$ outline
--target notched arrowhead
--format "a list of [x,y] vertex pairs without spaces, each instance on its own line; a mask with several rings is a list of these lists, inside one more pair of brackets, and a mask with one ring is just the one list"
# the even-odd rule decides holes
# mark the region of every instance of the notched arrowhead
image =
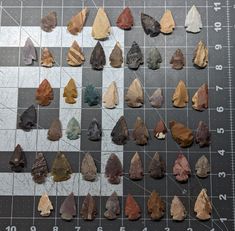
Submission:
[[43,48],[41,56],[41,64],[43,67],[47,67],[49,68],[53,66],[55,62],[53,54],[52,54],[48,48]]
[[162,106],[164,98],[162,93],[162,89],[161,88],[157,88],[153,93],[151,97],[150,96],[149,101],[152,107],[159,108]]
[[129,134],[128,129],[125,118],[124,116],[121,116],[114,127],[111,133],[112,139],[113,142],[118,145],[124,145],[128,139],[129,138]]
[[119,159],[116,154],[112,153],[109,157],[106,164],[105,171],[105,176],[107,177],[110,184],[119,184],[120,182],[120,178],[123,174],[123,170],[121,161]]
[[126,60],[126,64],[127,64],[129,69],[132,69],[136,70],[138,69],[140,65],[144,63],[144,58],[140,48],[138,44],[137,44],[134,40],[130,49],[127,53]]
[[48,173],[48,168],[46,160],[43,154],[44,153],[38,153],[37,152],[36,157],[32,166],[31,174],[32,174],[34,182],[40,184],[44,183]]
[[192,105],[193,109],[197,110],[198,111],[202,111],[208,108],[208,86],[207,84],[203,84],[203,85],[199,87],[199,88],[196,92],[192,98]]
[[131,27],[132,27],[134,23],[134,19],[133,18],[132,13],[129,7],[126,7],[121,13],[118,17],[116,23],[117,26],[122,29],[127,30],[131,29]]
[[99,8],[96,16],[92,26],[92,37],[95,39],[99,40],[103,40],[107,39],[111,32],[111,26],[109,20],[105,11],[103,8]]
[[122,66],[123,60],[123,56],[121,46],[119,42],[116,42],[116,43],[113,50],[112,51],[109,57],[110,65],[115,68],[118,68]]
[[155,37],[160,34],[161,30],[161,26],[158,21],[157,21],[152,17],[146,14],[142,13],[141,14],[141,22],[144,32],[148,35],[150,35],[150,37]]
[[48,106],[54,98],[53,91],[53,90],[48,80],[46,79],[44,79],[39,86],[36,91],[35,95],[36,101],[39,105],[44,106]]
[[208,127],[206,123],[202,121],[200,121],[198,125],[198,127],[196,131],[195,138],[196,143],[198,143],[200,147],[205,147],[210,145],[211,141],[211,134]]
[[114,191],[108,199],[106,203],[106,207],[105,205],[106,211],[105,210],[104,215],[108,220],[112,220],[117,219],[117,217],[120,213],[120,206],[118,197],[116,192],[115,193]]
[[26,158],[21,146],[18,143],[17,146],[16,146],[12,155],[9,161],[9,165],[10,165],[12,171],[17,172],[22,172],[24,167],[26,166]]
[[40,214],[42,217],[46,217],[50,216],[51,212],[52,209],[53,211],[53,207],[51,202],[47,194],[45,193],[44,192],[40,198],[38,205],[38,212],[39,210]]
[[171,132],[172,136],[176,143],[177,143],[181,146],[179,147],[185,148],[191,146],[193,142],[194,136],[193,138],[193,133],[191,129],[185,126],[181,123],[175,121],[171,121],[170,120],[169,125]]
[[135,221],[133,220],[138,220],[141,216],[141,210],[138,204],[131,194],[128,194],[127,199],[126,197],[125,210],[125,216],[129,217],[128,218],[128,220]]
[[162,17],[160,21],[161,28],[161,32],[165,34],[168,34],[172,33],[175,28],[176,25],[172,14],[170,10],[166,10]]
[[164,177],[166,169],[166,165],[164,160],[160,157],[159,153],[156,152],[153,158],[152,159],[149,164],[148,171],[151,177],[155,179],[159,179],[163,177]]
[[188,93],[188,91],[184,82],[185,81],[180,80],[178,84],[172,97],[173,106],[180,108],[181,108],[185,107],[188,102],[189,98]]
[[74,195],[73,193],[70,193],[65,199],[61,205],[60,210],[61,218],[66,221],[71,221],[77,214],[76,208],[76,204],[75,200]]
[[85,89],[84,102],[88,104],[90,106],[95,106],[99,104],[100,102],[100,95],[98,91],[93,85],[89,84],[90,85],[87,85]]
[[85,7],[84,9],[79,12],[71,18],[67,25],[67,29],[72,35],[76,35],[81,32],[85,23],[89,10]]
[[165,204],[162,200],[158,193],[155,191],[153,191],[150,196],[147,203],[148,212],[152,220],[159,220],[164,216],[165,210]]
[[47,138],[51,141],[58,141],[62,136],[62,126],[60,121],[57,117],[57,119],[54,119],[52,122],[47,134]]
[[167,129],[163,120],[159,120],[156,125],[154,129],[154,137],[155,137],[160,140],[166,139],[165,138],[167,132]]
[[69,121],[67,125],[66,132],[67,138],[70,140],[75,140],[79,138],[81,134],[81,130],[78,120],[76,118],[72,117]]
[[201,30],[203,26],[202,25],[202,21],[201,16],[197,9],[195,5],[193,5],[191,9],[189,11],[186,17],[185,23],[186,31],[188,32],[195,33],[199,33]]
[[208,63],[208,49],[205,44],[201,41],[197,44],[197,46],[194,52],[193,62],[196,67],[200,69],[202,69],[206,67]]
[[73,78],[71,78],[67,84],[64,89],[63,97],[65,97],[65,102],[69,104],[73,104],[76,103],[76,99],[78,95],[77,90],[77,88],[75,82]]
[[183,69],[184,65],[185,67],[185,59],[183,54],[181,50],[182,49],[177,49],[173,55],[171,59],[170,64],[172,64],[172,68],[176,70],[180,70]]
[[135,122],[133,131],[132,135],[134,139],[136,142],[136,144],[141,145],[146,145],[148,141],[149,135],[148,129],[147,129],[146,125],[145,125],[143,120],[139,117],[137,117],[136,122]]
[[65,181],[71,178],[72,170],[69,162],[63,153],[58,153],[55,158],[52,164],[51,173],[52,176],[54,181],[57,182]]
[[129,171],[129,178],[133,180],[139,180],[143,179],[144,173],[143,165],[139,154],[137,151],[132,158],[131,161]]
[[67,55],[67,63],[71,66],[79,66],[83,64],[85,60],[84,54],[83,53],[79,45],[75,39],[72,45],[69,49]]
[[96,204],[94,198],[88,193],[83,202],[82,207],[80,213],[83,219],[86,220],[91,221],[95,219],[97,212],[96,208]]
[[118,105],[119,101],[118,91],[117,86],[115,81],[112,81],[112,82],[108,87],[104,94],[103,95],[103,101],[102,99],[104,106],[105,107],[109,109],[112,109],[116,107]]
[[97,168],[95,164],[95,162],[93,158],[89,152],[87,153],[86,153],[82,161],[81,168],[81,172],[83,176],[83,179],[87,181],[95,181],[97,174]]
[[97,70],[102,70],[105,64],[106,64],[106,60],[105,53],[102,46],[100,42],[98,41],[91,54],[90,61],[91,67],[92,65],[92,69]]
[[32,62],[37,60],[37,57],[36,50],[32,41],[29,37],[28,37],[22,50],[23,60],[25,65],[30,65],[34,63]]
[[176,196],[174,196],[174,197],[171,204],[170,212],[173,220],[178,221],[182,221],[186,218],[187,212],[186,214],[186,210],[183,204],[180,199]]
[[50,32],[54,30],[53,29],[57,26],[57,16],[56,12],[52,11],[50,12],[45,16],[41,19],[41,29],[46,32]]
[[196,200],[194,208],[194,212],[196,213],[196,217],[200,220],[209,220],[211,217],[212,209],[212,205],[210,200],[207,194],[207,193],[206,189],[202,189]]
[[188,179],[191,173],[190,165],[189,165],[188,161],[185,156],[181,153],[179,153],[177,159],[175,161],[173,168],[173,173],[175,176],[177,181],[182,182],[186,182]]
[[95,119],[97,118],[93,118],[93,119],[90,124],[88,128],[87,135],[89,140],[93,141],[97,141],[101,140],[102,135],[102,131],[100,123]]
[[210,171],[210,164],[206,156],[204,155],[202,155],[197,161],[195,165],[195,167],[196,175],[201,178],[206,178],[208,175]]
[[160,53],[158,49],[156,48],[152,48],[149,53],[147,59],[147,65],[149,69],[156,70],[160,68],[160,64],[162,63],[162,58]]
[[32,105],[27,109],[20,115],[20,119],[19,126],[20,128],[26,131],[30,131],[31,129],[36,127],[37,119],[37,112],[34,105]]
[[131,107],[135,108],[140,107],[143,105],[144,101],[144,93],[140,80],[137,78],[133,80],[129,87],[125,96],[125,100],[128,106]]

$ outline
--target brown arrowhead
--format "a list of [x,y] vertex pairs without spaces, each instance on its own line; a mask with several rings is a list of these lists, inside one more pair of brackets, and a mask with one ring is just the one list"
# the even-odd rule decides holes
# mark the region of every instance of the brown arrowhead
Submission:
[[127,199],[126,197],[125,212],[125,216],[129,217],[128,218],[128,220],[136,220],[140,218],[141,214],[141,210],[138,204],[131,194],[128,194]]
[[83,202],[82,207],[80,213],[82,217],[84,220],[88,220],[90,221],[95,219],[97,211],[96,208],[96,204],[94,198],[88,193]]
[[86,153],[82,161],[81,168],[81,172],[83,176],[84,179],[88,181],[94,181],[96,178],[97,172],[97,168],[95,164],[94,160],[90,153]]
[[52,11],[53,12],[49,12],[48,15],[44,16],[41,20],[41,29],[46,32],[50,32],[56,27],[57,23],[57,16],[56,12]]
[[76,41],[77,40],[75,40],[72,45],[69,49],[68,53],[67,54],[67,61],[70,66],[79,66],[84,63],[85,59],[85,58],[80,47]]
[[76,206],[75,197],[74,199],[74,194],[72,193],[70,193],[65,199],[62,204],[60,208],[61,219],[62,218],[64,220],[69,221],[73,219],[73,217],[77,215]]
[[65,102],[69,104],[73,104],[76,103],[75,97],[76,99],[78,95],[77,90],[77,89],[74,79],[71,78],[68,83],[65,87],[64,90],[63,97],[65,97]]
[[164,160],[160,157],[160,155],[156,152],[149,165],[148,169],[149,173],[152,178],[159,179],[163,177],[165,173],[166,169],[166,165]]
[[161,120],[159,120],[156,125],[154,129],[154,135],[157,139],[161,140],[165,139],[166,133],[167,133],[167,129],[164,122]]
[[193,62],[196,67],[201,68],[205,68],[207,66],[208,62],[208,49],[202,41],[200,41],[197,46],[194,52]]
[[38,205],[38,211],[40,211],[40,215],[44,217],[50,216],[51,212],[52,209],[53,211],[53,207],[51,202],[47,194],[45,193],[44,192],[40,198]]
[[11,157],[9,163],[12,171],[16,172],[20,172],[22,171],[26,164],[26,158],[21,146],[18,144],[17,144]]
[[172,97],[172,101],[174,106],[180,108],[182,108],[186,106],[186,103],[188,103],[188,91],[184,82],[185,81],[180,80],[178,84]]
[[155,191],[153,191],[150,196],[147,203],[148,211],[152,220],[159,220],[164,216],[165,208],[165,204],[162,200],[158,193]]
[[169,123],[172,136],[176,143],[177,143],[183,148],[190,146],[193,142],[194,136],[193,138],[193,133],[191,129],[178,122],[174,121],[170,121],[170,123]]
[[54,119],[52,122],[47,134],[47,138],[52,141],[58,141],[62,136],[62,127],[61,123],[59,119]]
[[134,21],[131,11],[129,7],[126,7],[121,13],[118,17],[116,23],[116,24],[119,28],[127,30],[132,28],[131,27],[133,26],[133,21]]
[[52,54],[49,50],[48,48],[44,48],[42,51],[41,58],[41,65],[44,67],[48,67],[48,68],[53,66],[55,62],[54,58]]
[[207,84],[203,84],[203,85],[199,87],[199,88],[196,92],[192,98],[192,105],[193,109],[200,111],[204,111],[203,110],[208,108],[208,86]]
[[109,220],[113,220],[117,218],[117,217],[120,213],[120,209],[119,200],[116,192],[113,192],[111,196],[108,199],[106,203],[106,207],[105,205],[106,210],[104,214],[105,217]]
[[36,101],[39,105],[44,106],[48,106],[50,104],[54,97],[53,92],[53,90],[48,80],[46,79],[44,79],[39,86],[36,91],[35,95]]
[[161,28],[161,32],[165,34],[169,34],[172,33],[176,25],[171,12],[170,10],[166,10],[162,17],[160,21]]
[[71,18],[67,25],[67,29],[72,35],[76,35],[82,31],[80,30],[82,30],[85,23],[88,12],[88,10],[89,9],[85,8],[79,12]]
[[172,68],[178,70],[184,69],[183,68],[185,64],[185,59],[183,54],[181,50],[182,49],[177,49],[173,55],[171,59],[170,64],[172,64]]
[[211,134],[208,127],[206,123],[202,121],[200,121],[198,125],[198,127],[196,131],[195,138],[196,143],[198,143],[200,147],[205,147],[210,145],[211,141]]
[[134,127],[132,135],[134,139],[138,145],[143,145],[147,144],[149,136],[149,135],[146,125],[145,125],[143,120],[139,117],[137,117]]
[[144,171],[142,163],[140,156],[138,152],[136,152],[132,158],[131,160],[129,172],[129,178],[133,180],[139,180],[143,179],[144,173]]
[[115,46],[111,53],[109,58],[110,64],[112,67],[117,68],[121,67],[123,62],[123,59],[122,50],[119,42],[118,41],[115,45]]

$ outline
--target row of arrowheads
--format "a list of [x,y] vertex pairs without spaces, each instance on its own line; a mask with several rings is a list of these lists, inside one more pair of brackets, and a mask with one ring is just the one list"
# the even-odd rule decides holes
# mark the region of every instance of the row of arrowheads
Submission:
[[[155,37],[161,33],[166,34],[172,33],[175,27],[175,23],[172,14],[170,10],[166,10],[160,22],[160,23],[147,14],[141,13],[141,21],[144,32],[151,37]],[[108,18],[103,8],[100,8],[98,11],[92,27],[92,36],[98,40],[103,40],[107,39],[111,32],[111,26]],[[126,63],[130,69],[138,69],[139,66],[144,63],[143,55],[139,46],[136,42],[133,42],[131,49],[127,52]],[[198,33],[202,27],[201,17],[196,7],[194,5],[190,10],[186,18],[185,25],[187,32]],[[88,9],[86,8],[76,15],[72,17],[67,26],[67,29],[71,34],[76,35],[81,32],[88,14]],[[102,45],[98,41],[90,57],[90,63],[93,69],[102,70],[106,62],[105,54]],[[79,66],[83,64],[85,60],[84,55],[78,43],[74,41],[67,54],[67,61],[70,66]],[[201,40],[196,47],[193,60],[194,65],[198,68],[206,68],[208,61],[208,50],[203,42]],[[118,18],[116,24],[120,29],[131,29],[134,22],[131,11],[127,6],[123,11]],[[30,38],[28,38],[23,49],[23,59],[25,64],[28,65],[32,64],[33,60],[37,60],[37,55],[33,43]],[[57,19],[56,12],[51,12],[41,20],[41,29],[47,32],[51,32],[57,25]],[[117,42],[109,58],[111,66],[117,68],[122,66],[123,60],[122,50],[118,41]],[[160,68],[160,64],[162,61],[161,55],[157,48],[152,48],[148,55],[147,62],[148,67],[155,70]],[[185,59],[181,50],[177,49],[170,62],[173,68],[178,70],[183,68],[185,64]],[[41,57],[41,65],[47,67],[52,67],[55,62],[53,55],[48,48],[44,48]]]
[[[72,171],[71,165],[65,155],[59,152],[52,163],[51,174],[55,182],[59,182],[67,180],[71,177]],[[112,153],[107,161],[105,169],[105,175],[111,184],[120,184],[120,178],[123,174],[123,170],[121,162],[116,154]],[[208,220],[212,211],[211,202],[204,188],[200,193],[195,203],[194,211],[197,213],[196,217],[201,220]],[[40,184],[44,183],[48,173],[48,169],[46,159],[42,153],[37,153],[31,171],[33,180],[37,183]],[[157,192],[153,191],[151,194],[147,203],[148,211],[152,220],[159,220],[164,216],[165,208],[165,204]],[[173,166],[173,173],[176,177],[176,180],[180,182],[186,182],[191,173],[191,169],[186,157],[180,152]],[[94,159],[90,153],[86,153],[83,158],[81,165],[81,173],[85,181],[95,181],[97,177],[97,168]],[[152,178],[157,179],[164,177],[166,169],[165,161],[161,158],[159,154],[156,152],[150,163],[148,168],[149,174]],[[144,176],[144,168],[139,154],[137,151],[131,159],[129,171],[129,178],[132,180],[141,180]],[[60,213],[63,220],[71,220],[77,214],[76,209],[76,205],[73,193],[71,193],[64,201],[60,208]],[[80,212],[82,217],[86,220],[94,220],[97,213],[95,199],[88,193],[82,205]],[[120,212],[119,200],[115,191],[108,199],[106,205],[106,209],[104,216],[108,219],[112,220],[117,218]],[[17,145],[9,163],[13,171],[20,172],[25,167],[26,159],[25,155],[20,145]],[[141,210],[136,200],[129,194],[126,199],[125,214],[129,220],[138,220],[141,216]],[[173,220],[182,221],[186,218],[187,214],[184,206],[181,200],[175,195],[171,204],[171,215]],[[197,161],[195,167],[196,175],[201,178],[206,178],[210,170],[210,165],[208,160],[203,154]],[[47,194],[43,194],[39,200],[38,209],[40,212],[41,216],[49,216],[53,207]]]

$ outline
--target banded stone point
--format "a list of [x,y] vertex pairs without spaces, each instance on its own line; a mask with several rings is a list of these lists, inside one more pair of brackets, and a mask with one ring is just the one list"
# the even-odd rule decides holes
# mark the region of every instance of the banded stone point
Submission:
[[69,49],[67,55],[67,61],[68,65],[76,67],[77,66],[79,66],[83,64],[85,60],[84,54],[83,53],[79,45],[76,40],[74,40],[71,47]]

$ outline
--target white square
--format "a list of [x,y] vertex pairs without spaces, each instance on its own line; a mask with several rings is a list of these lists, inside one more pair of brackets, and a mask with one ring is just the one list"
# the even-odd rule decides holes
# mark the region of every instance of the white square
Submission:
[[20,129],[17,129],[16,132],[16,144],[20,144],[23,150],[26,151],[36,151],[36,147],[37,131],[36,129],[33,129],[27,132]]
[[57,195],[60,196],[67,196],[72,192],[75,194],[73,195],[78,195],[78,187],[79,175],[77,172],[76,174],[72,174],[70,179],[66,180],[67,181],[58,182],[57,185]]
[[104,68],[102,75],[103,73],[103,80],[102,87],[108,88],[107,87],[114,81],[115,81],[118,88],[124,88],[124,69],[122,68],[106,68],[105,70]]
[[104,196],[110,196],[114,191],[116,192],[118,196],[122,196],[123,194],[123,177],[120,177],[120,183],[118,184],[110,184],[104,174],[102,174],[101,177],[101,195]]
[[77,93],[78,95],[76,99],[75,97],[76,103],[72,104],[69,104],[65,102],[65,98],[63,97],[64,89],[65,88],[60,88],[60,108],[67,109],[81,109],[82,92],[82,88],[77,88]]
[[80,147],[81,137],[80,135],[79,139],[73,140],[69,140],[66,135],[66,130],[63,130],[63,137],[60,139],[59,144],[59,150],[62,151],[71,151],[76,152],[80,151]]
[[67,125],[70,120],[72,117],[76,118],[76,119],[79,123],[81,128],[81,109],[74,109],[70,108],[72,109],[60,109],[60,115],[59,117],[62,124],[62,126],[65,130],[67,127]]
[[15,173],[14,176],[14,190],[13,195],[17,195],[30,196],[34,195],[35,185],[34,181],[32,179],[31,173]]
[[71,47],[72,43],[76,40],[80,47],[82,47],[85,45],[82,45],[83,40],[82,36],[83,30],[84,32],[85,26],[82,31],[82,32],[77,35],[73,35],[67,31],[67,27],[62,27],[62,46],[65,47]]
[[32,41],[35,47],[40,47],[41,42],[40,38],[41,32],[41,28],[37,26],[22,26],[21,29],[21,35],[20,44],[22,48],[24,46],[27,39],[28,38],[30,38]]
[[109,151],[116,152],[122,152],[123,150],[123,145],[116,145],[116,144],[112,142],[111,133],[112,130],[103,130],[102,143],[102,147],[101,151],[102,150],[105,152],[111,152]]
[[16,129],[17,113],[17,109],[1,109],[0,112],[0,128],[3,129]]
[[0,88],[0,108],[17,108],[18,98],[18,88]]
[[97,176],[96,180],[91,182],[92,181],[87,181],[83,179],[82,175],[80,173],[79,190],[79,195],[81,196],[85,196],[89,193],[93,196],[100,196],[100,174],[97,174]]
[[62,27],[58,26],[57,27],[53,29],[53,31],[49,33],[42,30],[41,31],[41,39],[42,37],[41,43],[41,47],[59,47],[57,46],[61,47],[62,43],[61,41],[62,35]]
[[47,79],[50,83],[53,89],[54,88],[60,88],[60,81],[61,75],[60,77],[61,69],[60,67],[44,68],[42,68],[44,67],[40,68],[40,83],[45,79]]
[[77,88],[81,88],[82,86],[82,67],[63,67],[61,71],[61,87],[64,88],[68,83],[71,78],[73,78],[77,87]]
[[117,27],[111,27],[111,33],[108,39],[103,42],[102,41],[102,46],[107,47],[111,47],[113,48],[118,40],[119,44],[120,42],[121,47],[124,47],[124,30],[121,29]]
[[13,151],[16,145],[15,140],[15,132],[17,131],[13,130],[0,130],[0,150],[3,151]]
[[12,195],[13,183],[13,178],[14,174],[12,173],[5,173],[1,172],[0,175],[0,180],[1,184],[0,191],[0,195]]
[[1,47],[17,47],[19,46],[20,32],[20,27],[16,26],[9,26],[11,27],[5,26],[1,26],[0,46]]
[[19,67],[19,87],[22,88],[38,88],[40,82],[40,78],[39,77],[40,71],[39,67],[29,67],[25,66],[23,67]]
[[18,87],[18,67],[0,67],[0,87],[4,88],[11,87],[11,88]]
[[48,129],[38,129],[38,132],[37,137],[38,135],[37,144],[37,150],[40,151],[58,151],[59,149],[59,141],[51,141],[47,139],[47,137]]
[[35,184],[35,195],[40,196],[44,193],[48,193],[47,194],[52,196],[56,196],[56,184],[53,180],[51,176],[49,176],[45,179],[47,180],[42,184]]
[[121,116],[123,115],[123,109],[107,109],[103,108],[102,111],[102,128],[106,130],[107,130],[107,129],[112,131],[112,130]]

